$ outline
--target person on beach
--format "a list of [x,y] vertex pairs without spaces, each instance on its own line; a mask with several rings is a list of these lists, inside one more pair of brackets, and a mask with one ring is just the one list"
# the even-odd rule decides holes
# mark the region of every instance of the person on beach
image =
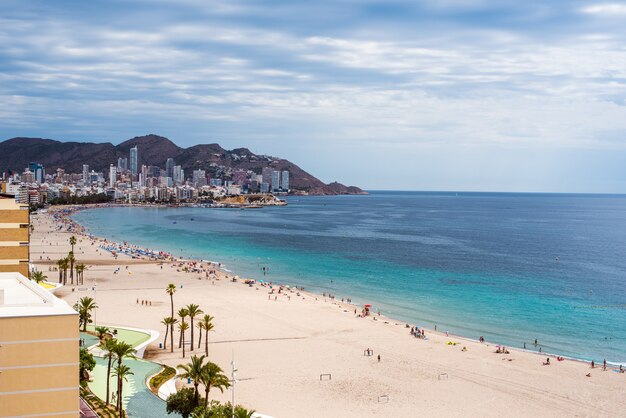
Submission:
[[550,359],[548,358],[546,358],[546,363],[545,361],[544,365],[550,365]]
[[591,368],[595,368],[595,363],[593,359],[591,362]]
[[378,362],[380,363],[381,359],[380,353],[377,357]]
[[606,371],[607,367],[607,364],[606,359],[604,359],[603,364],[603,371]]

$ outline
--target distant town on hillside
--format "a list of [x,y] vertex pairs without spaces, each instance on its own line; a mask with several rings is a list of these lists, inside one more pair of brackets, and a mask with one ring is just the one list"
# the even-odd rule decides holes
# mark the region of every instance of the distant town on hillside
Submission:
[[153,135],[134,138],[119,145],[86,143],[65,143],[48,139],[30,138],[14,138],[0,143],[2,192],[16,195],[19,202],[35,205],[58,202],[88,202],[111,201],[134,203],[149,202],[184,203],[224,203],[282,204],[280,199],[271,199],[266,195],[351,194],[363,194],[362,190],[356,187],[347,187],[339,183],[325,184],[287,160],[265,155],[257,155],[244,148],[227,151],[217,144],[199,145],[185,149],[177,147],[170,139]]

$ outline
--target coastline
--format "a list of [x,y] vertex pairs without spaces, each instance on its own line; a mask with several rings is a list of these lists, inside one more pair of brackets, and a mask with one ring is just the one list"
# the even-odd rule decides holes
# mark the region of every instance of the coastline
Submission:
[[[575,355],[562,353],[557,350],[545,351],[545,346],[541,343],[533,349],[529,347],[534,345],[529,341],[528,348],[509,344],[512,344],[491,339],[487,339],[484,343],[494,346],[506,346],[507,349],[543,356],[559,357],[588,364],[590,364],[593,357],[589,358],[580,357]],[[64,206],[72,209],[68,217],[74,224],[82,230],[87,230],[87,227],[81,225],[70,216],[80,211],[99,208],[116,207],[150,208],[154,207],[163,208],[177,208],[180,206],[173,206],[165,204],[153,205],[149,205],[110,203],[103,204]],[[416,319],[411,319],[394,317],[393,314],[384,314],[380,315],[386,320],[398,324],[411,324]],[[220,261],[211,261],[215,264],[220,264],[220,270],[227,275],[229,274],[236,275],[240,274],[235,267],[228,266]],[[445,336],[447,331],[442,330],[446,328],[441,328],[425,326],[419,325],[420,329],[424,329],[431,333],[436,333],[441,336]],[[448,336],[468,341],[479,342],[478,338],[457,333],[449,332]],[[177,257],[173,256],[176,260],[185,262],[190,261],[196,262],[203,261],[208,261],[192,255],[186,256],[181,255]],[[309,289],[306,291],[310,296],[322,298],[325,296],[321,289],[313,291]],[[608,364],[613,365],[618,367],[622,365],[626,367],[626,361],[622,362],[612,359],[606,359]],[[360,298],[368,302],[374,302],[374,306],[379,306],[378,301],[369,296],[365,297],[361,295]],[[364,307],[358,304],[345,304],[350,308],[360,310]],[[287,281],[283,282],[277,280],[274,284],[281,286],[294,284]],[[459,324],[454,323],[448,323],[448,327],[454,327]],[[129,242],[129,246],[140,248],[140,247]],[[107,240],[106,237],[93,237],[103,240]],[[430,321],[438,324],[434,319]],[[543,349],[539,351],[537,347],[541,347]],[[417,322],[425,322],[422,320],[417,320]],[[352,297],[352,295],[344,295],[345,296]],[[59,206],[58,209],[65,207]]]
[[[425,333],[429,337],[428,341],[419,340],[419,342],[415,341],[418,344],[430,345],[427,349],[431,350],[436,348],[433,345],[447,344],[445,340],[460,340],[464,343],[458,343],[459,346],[465,345],[469,347],[469,351],[472,352],[479,349],[483,351],[493,352],[492,349],[498,345],[491,343],[486,343],[482,344],[478,341],[463,337],[450,334],[448,337],[443,333],[425,329]],[[319,295],[303,290],[305,291],[300,291],[304,297],[312,302],[318,302],[322,303],[322,299],[325,299],[323,304],[327,306],[334,306],[336,311],[337,307],[345,313],[349,313],[355,309],[360,310],[361,308],[345,302],[333,301],[323,297],[323,295]],[[360,320],[356,321],[360,325],[365,325],[366,327],[371,324],[377,324],[372,326],[390,325],[386,328],[392,328],[401,335],[406,332],[408,335],[408,330],[406,330],[404,321],[395,320],[382,315],[376,320]],[[536,355],[553,358],[557,355],[545,353],[536,353],[529,350],[525,351],[521,349],[507,348],[511,353],[511,357],[523,357],[527,360],[531,358],[530,362],[539,363],[542,359]],[[220,285],[231,285],[233,282],[226,282],[232,277],[233,273],[222,272],[216,276],[218,281],[221,281]],[[558,367],[563,366],[570,362],[572,366],[578,364],[586,369],[587,363],[585,363],[576,359],[571,359],[577,361],[564,360]],[[168,263],[196,263],[199,261],[181,260],[173,257]],[[81,236],[81,241],[84,239],[89,239],[95,241],[107,241],[88,235]],[[75,221],[69,220],[69,216],[75,212],[71,212],[66,215],[66,220],[62,222],[67,226],[69,222],[74,222],[75,225],[79,225]],[[72,229],[76,228],[74,233],[83,233],[88,232],[82,227],[73,226]],[[128,264],[131,260],[119,259],[116,264]],[[139,266],[141,261],[147,261],[139,259],[134,260],[130,259]],[[236,287],[247,289],[248,286],[243,286],[238,282]],[[100,261],[106,261],[101,258],[106,258],[106,254],[100,254]],[[73,209],[78,210],[88,209],[92,207],[81,207]],[[442,349],[449,351],[449,348],[443,347],[436,347],[440,350]],[[367,330],[365,335],[369,335],[373,330]],[[412,340],[411,336],[406,336],[404,339]],[[624,379],[617,379],[623,385]],[[290,293],[289,301],[293,295],[295,297],[294,293]],[[580,374],[582,380],[585,378],[584,374]],[[133,322],[125,325],[134,326]],[[614,374],[620,378],[624,375]],[[36,260],[32,260],[33,263],[38,264]],[[508,363],[513,360],[508,359],[509,361],[502,364]],[[49,265],[49,263],[41,263],[44,265]],[[352,317],[350,320],[354,322],[355,320]],[[322,330],[317,330],[323,332],[324,328],[322,326]],[[273,411],[267,410],[267,414]],[[147,263],[145,267],[150,267]],[[268,300],[272,297],[268,295]],[[160,361],[159,357],[155,358]],[[208,284],[208,280],[204,283]],[[581,369],[579,373],[583,373]],[[544,369],[539,369],[543,372]],[[337,314],[337,312],[332,313]],[[515,360],[520,360],[519,358]]]

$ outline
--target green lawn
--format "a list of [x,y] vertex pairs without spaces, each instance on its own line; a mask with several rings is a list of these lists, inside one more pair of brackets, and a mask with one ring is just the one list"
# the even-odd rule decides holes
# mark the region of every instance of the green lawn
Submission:
[[[150,338],[150,334],[142,332],[129,330],[118,328],[113,327],[109,327],[111,331],[117,328],[117,334],[115,338],[119,340],[127,343],[135,347],[146,341]],[[92,325],[88,325],[87,329],[90,331],[96,331]]]

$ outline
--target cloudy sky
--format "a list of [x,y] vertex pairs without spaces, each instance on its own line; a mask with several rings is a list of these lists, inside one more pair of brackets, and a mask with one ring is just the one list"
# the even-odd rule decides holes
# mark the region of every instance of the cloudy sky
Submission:
[[139,134],[158,133],[183,146],[216,141],[226,148],[245,146],[254,151],[288,158],[325,181],[337,180],[371,189],[598,192],[626,192],[626,2],[506,0],[302,0],[229,0],[61,1],[3,0],[0,4],[0,139],[22,136],[117,143]]

